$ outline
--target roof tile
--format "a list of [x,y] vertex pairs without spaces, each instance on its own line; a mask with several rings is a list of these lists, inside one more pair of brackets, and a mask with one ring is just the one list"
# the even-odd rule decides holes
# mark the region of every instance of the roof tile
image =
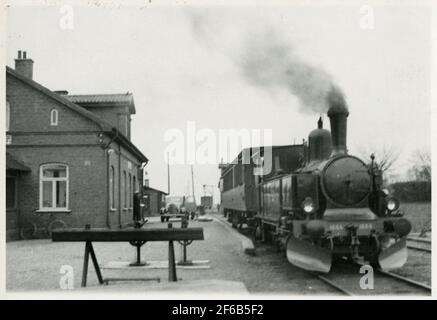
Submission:
[[129,108],[132,113],[135,113],[135,110],[132,93],[126,92],[128,93],[114,94],[95,94],[73,95],[65,95],[64,97],[70,101],[77,104],[88,105],[86,106],[91,107],[105,106],[105,104],[126,104]]

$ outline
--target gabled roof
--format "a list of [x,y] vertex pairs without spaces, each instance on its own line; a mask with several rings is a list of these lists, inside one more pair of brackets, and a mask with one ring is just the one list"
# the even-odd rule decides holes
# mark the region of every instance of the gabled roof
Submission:
[[114,94],[95,94],[73,95],[65,95],[64,97],[70,101],[85,107],[100,107],[115,106],[113,107],[122,106],[127,106],[131,114],[136,114],[135,106],[132,93],[126,92],[128,93]]
[[168,193],[164,191],[160,190],[147,186],[143,186],[143,189],[146,190],[150,190],[165,194],[166,195],[168,195]]
[[7,152],[6,153],[6,170],[13,171],[31,172],[31,169],[19,161],[17,160],[11,155]]
[[7,66],[6,67],[7,73],[16,78],[27,84],[35,89],[48,96],[67,107],[79,113],[95,123],[104,131],[111,131],[112,127],[110,124],[96,116],[96,115],[80,106],[71,102],[63,97],[63,96],[51,91],[47,88],[32,80],[18,73],[13,69]]
[[101,119],[93,113],[87,110],[79,105],[72,102],[65,98],[65,95],[58,94],[54,92],[34,81],[18,73],[13,69],[7,66],[6,67],[6,72],[10,75],[23,82],[30,86],[36,90],[44,94],[62,104],[68,108],[78,113],[97,124],[101,129],[101,130],[109,135],[122,144],[130,151],[136,155],[142,162],[148,162],[147,157],[131,142],[125,137],[115,128],[109,123]]

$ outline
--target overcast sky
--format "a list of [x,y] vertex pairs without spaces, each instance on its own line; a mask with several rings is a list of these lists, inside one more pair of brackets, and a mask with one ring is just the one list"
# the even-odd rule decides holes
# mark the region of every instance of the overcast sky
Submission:
[[[425,7],[402,6],[398,7],[374,6],[374,29],[360,28],[360,5],[337,6],[225,7],[145,7],[123,6],[116,8],[74,7],[74,29],[63,29],[58,25],[62,15],[59,6],[47,7],[10,7],[8,11],[7,50],[7,64],[12,67],[18,50],[26,50],[34,62],[34,80],[53,90],[66,89],[72,94],[133,92],[137,112],[132,121],[132,140],[150,160],[147,169],[152,187],[167,189],[164,135],[167,129],[178,128],[185,133],[187,121],[194,120],[197,129],[209,128],[215,131],[228,128],[273,129],[273,144],[289,144],[307,137],[309,131],[315,128],[318,114],[301,107],[298,98],[285,88],[257,84],[249,79],[243,65],[245,54],[262,52],[273,43],[279,43],[290,50],[300,61],[326,72],[345,94],[350,112],[348,126],[348,147],[351,153],[359,154],[362,149],[377,150],[385,146],[399,149],[401,154],[394,172],[401,173],[406,172],[413,150],[430,148],[430,10]],[[202,193],[202,184],[217,185],[219,176],[217,165],[194,165],[197,197]],[[172,170],[172,194],[183,194],[189,192],[190,170],[188,165],[173,165]],[[262,56],[268,64],[269,57]]]

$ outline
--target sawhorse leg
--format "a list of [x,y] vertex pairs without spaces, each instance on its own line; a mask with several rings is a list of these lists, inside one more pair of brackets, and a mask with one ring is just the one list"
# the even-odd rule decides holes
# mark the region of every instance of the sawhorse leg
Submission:
[[90,255],[98,278],[99,284],[104,284],[103,280],[96,256],[91,241],[86,241],[84,259],[82,276],[82,280],[81,287],[86,287],[87,279],[88,268],[89,256]]
[[192,240],[186,240],[184,241],[179,241],[183,248],[183,257],[182,261],[177,262],[177,265],[182,265],[184,266],[193,265],[193,262],[188,260],[187,259],[187,246],[191,244],[192,242]]
[[168,281],[171,282],[176,282],[177,280],[176,267],[174,250],[174,246],[173,241],[169,241],[169,257],[168,261],[169,265],[169,274]]
[[141,261],[141,246],[142,246],[147,242],[145,241],[130,241],[130,243],[132,246],[136,246],[137,252],[137,257],[136,262],[132,262],[129,266],[144,266],[148,263]]

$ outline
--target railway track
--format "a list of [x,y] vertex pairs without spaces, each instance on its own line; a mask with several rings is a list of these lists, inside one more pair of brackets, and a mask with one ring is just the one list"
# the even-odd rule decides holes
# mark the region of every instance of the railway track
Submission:
[[407,239],[407,246],[408,248],[413,250],[431,253],[431,241],[428,239],[414,238],[410,237],[408,238]]
[[[373,269],[373,285],[369,282],[362,280],[364,276],[368,275],[368,269],[361,269],[362,265],[343,262],[339,262],[334,265],[332,270],[329,274],[323,275],[314,273],[315,277],[322,281],[343,295],[352,296],[375,295],[422,295],[426,296],[431,294],[431,287],[427,285],[399,275],[377,269]],[[361,287],[360,283],[368,284],[367,289],[365,286]]]
[[[347,296],[380,295],[412,295],[429,296],[431,293],[431,287],[425,284],[397,274],[377,269],[373,270],[374,279],[373,282],[373,289],[362,289],[360,286],[360,280],[365,274],[360,272],[361,265],[351,263],[343,260],[339,260],[333,265],[332,270],[329,274],[321,274],[313,272],[309,272],[315,277],[340,293]],[[415,241],[415,239],[408,239],[410,249],[418,250],[427,252],[431,252],[431,243],[427,241]],[[246,236],[242,230],[239,230],[240,233]],[[229,222],[223,220],[224,223],[229,224]]]

